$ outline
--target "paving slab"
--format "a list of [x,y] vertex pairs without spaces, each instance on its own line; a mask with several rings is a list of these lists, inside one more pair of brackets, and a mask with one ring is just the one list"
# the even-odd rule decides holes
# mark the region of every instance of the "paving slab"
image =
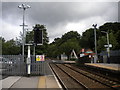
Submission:
[[47,76],[46,79],[46,88],[60,88],[58,85],[57,81],[55,80],[54,76]]
[[61,88],[59,86],[58,83],[53,75],[50,75],[46,76],[38,76],[24,77],[13,76],[6,78],[0,81],[2,81],[2,88],[6,88],[4,90],[10,89],[11,90],[19,89],[18,90],[20,89],[18,88],[22,89],[26,89],[24,88],[29,89],[45,88],[44,89],[46,88],[59,89]]
[[32,76],[34,77],[30,76],[32,77],[23,77],[10,88],[37,88],[39,77],[40,76]]
[[2,88],[9,88],[16,82],[20,79],[22,78],[19,76],[11,76],[6,78],[0,81],[2,81]]

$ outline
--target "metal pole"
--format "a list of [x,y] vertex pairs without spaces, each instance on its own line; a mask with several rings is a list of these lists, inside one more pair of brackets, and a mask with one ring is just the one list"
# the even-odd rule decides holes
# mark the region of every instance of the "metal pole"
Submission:
[[24,40],[25,42],[24,33],[24,24],[25,26],[24,20],[25,16],[24,18],[25,13],[25,9],[23,9],[23,42],[22,47],[22,51],[23,61],[24,59],[24,42],[25,44]]
[[35,44],[34,42],[34,47],[33,54],[35,57]]
[[28,44],[28,51],[27,64],[28,67],[27,70],[28,68],[27,72],[28,76],[29,76],[31,72],[29,71],[31,71],[30,68],[31,59],[30,58],[30,46]]
[[108,63],[110,63],[109,58],[110,60],[110,52],[109,41],[109,37],[108,32],[106,32],[107,36],[107,41],[108,47],[107,51],[108,53]]
[[94,41],[95,46],[95,50],[96,56],[94,59],[94,62],[95,64],[98,58],[97,55],[97,46],[96,33],[96,29],[97,23],[95,26],[93,23],[94,31],[94,35],[95,43]]
[[95,52],[97,56],[97,43],[96,40],[97,42],[96,37],[96,28],[94,28],[95,38]]
[[107,38],[107,42],[108,46],[107,48],[108,60],[107,62],[109,63],[110,54],[110,50],[109,41],[109,36],[108,32],[102,31],[100,32],[106,33]]
[[23,61],[24,59],[24,51],[25,39],[25,35],[23,34],[25,34],[24,30],[24,26],[26,26],[25,23],[25,10],[31,7],[29,5],[21,4],[23,5],[19,5],[18,8],[23,9],[23,23],[22,27],[23,25],[23,29],[22,42],[23,42],[22,45],[22,51]]
[[107,38],[108,50],[108,57],[110,57],[110,52],[109,41],[109,36],[107,31]]

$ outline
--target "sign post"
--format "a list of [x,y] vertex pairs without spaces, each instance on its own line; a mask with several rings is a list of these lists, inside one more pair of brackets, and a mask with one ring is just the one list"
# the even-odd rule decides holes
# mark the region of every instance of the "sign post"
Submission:
[[[38,24],[36,24],[36,26],[34,28],[34,43],[29,43],[25,45],[28,45],[28,54],[26,64],[27,62],[27,73],[29,77],[31,73],[31,69],[30,71],[31,67],[31,62],[30,49],[30,45],[33,45],[34,47],[34,53],[33,53],[35,57],[35,46],[39,45],[43,45],[43,28],[42,30]],[[36,55],[36,61],[44,61],[44,55]]]
[[31,62],[30,53],[30,45],[28,45],[28,51],[27,64],[27,72],[28,76],[30,76],[31,70],[30,71],[31,65],[30,67]]

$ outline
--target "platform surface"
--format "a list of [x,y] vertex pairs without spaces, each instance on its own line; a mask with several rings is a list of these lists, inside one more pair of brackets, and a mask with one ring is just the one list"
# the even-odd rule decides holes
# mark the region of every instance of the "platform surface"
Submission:
[[40,77],[38,84],[38,88],[59,88],[59,85],[58,85],[56,80],[55,80],[54,76],[44,76]]
[[3,88],[10,88],[14,83],[18,81],[21,77],[17,76],[13,77],[15,76],[11,76],[7,78],[6,78],[2,80],[1,79],[2,87]]
[[58,84],[58,83],[53,75],[48,75],[50,76],[36,76],[26,77],[12,76],[6,78],[0,81],[2,81],[2,88],[9,88],[7,89],[12,88],[37,88],[35,89],[40,88],[54,88],[52,89],[56,88],[60,88]]
[[101,63],[85,63],[85,65],[95,66],[96,67],[103,68],[111,70],[120,71],[120,64],[113,64]]

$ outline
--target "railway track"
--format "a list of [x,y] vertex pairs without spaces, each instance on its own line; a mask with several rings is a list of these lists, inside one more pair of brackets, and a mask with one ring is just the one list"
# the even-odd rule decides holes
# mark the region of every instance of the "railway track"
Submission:
[[[87,72],[79,69],[79,68],[76,68],[77,67],[71,66],[71,65],[65,64],[65,65],[64,64],[54,64],[52,63],[52,64],[50,64],[50,66],[57,77],[58,79],[64,89],[68,89],[69,90],[69,89],[72,89],[73,90],[73,89],[80,89],[80,90],[83,89],[83,90],[88,90],[88,89],[91,90],[91,89],[105,89],[105,90],[108,89],[108,90],[116,90],[116,88],[115,87],[113,87],[113,83],[114,83],[114,85],[116,85],[116,83],[114,82],[112,83],[112,86],[111,86],[111,83],[108,83],[110,81],[108,80],[108,82],[107,82],[107,80],[104,80],[104,78],[101,78]],[[104,84],[103,82],[100,81],[106,81]],[[106,85],[105,83],[107,83]],[[112,81],[111,81],[112,82]]]
[[[50,66],[57,77],[59,81],[63,88],[67,90],[68,89],[72,88],[77,89],[81,88],[81,90],[85,90],[87,88],[78,83],[67,74],[62,70],[59,68],[54,64],[50,64]],[[68,82],[69,82],[69,83],[68,84]]]
[[84,65],[83,66],[79,66],[79,67],[73,64],[70,65],[74,65],[73,66],[86,71],[91,73],[92,72],[94,74],[99,76],[113,81],[118,82],[120,83],[120,78],[119,75],[120,77],[120,72],[118,71],[112,71],[100,68],[92,67]]
[[77,72],[78,72],[86,76],[99,82],[107,86],[112,87],[114,88],[118,86],[119,88],[120,86],[120,81],[115,79],[116,78],[112,78],[102,75],[103,74],[98,74],[94,72],[89,71],[85,69],[81,69],[74,66],[72,65],[66,64],[64,65],[76,71]]

